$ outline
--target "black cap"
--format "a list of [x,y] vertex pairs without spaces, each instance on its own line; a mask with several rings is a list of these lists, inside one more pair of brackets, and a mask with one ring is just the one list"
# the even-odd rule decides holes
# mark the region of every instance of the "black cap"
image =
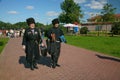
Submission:
[[53,19],[52,22],[53,26],[54,25],[58,23],[59,25],[59,21],[57,17],[56,19]]
[[27,24],[29,25],[33,23],[35,24],[35,22],[34,18],[30,18],[26,19]]

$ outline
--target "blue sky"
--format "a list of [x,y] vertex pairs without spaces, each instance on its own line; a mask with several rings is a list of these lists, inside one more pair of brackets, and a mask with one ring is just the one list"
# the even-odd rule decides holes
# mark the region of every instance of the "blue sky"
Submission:
[[[50,24],[52,19],[57,18],[58,16],[62,11],[60,7],[60,3],[61,3],[65,0],[0,0],[0,21],[8,22],[13,24],[18,22],[22,22],[26,20],[26,18],[32,17],[35,18],[36,22],[39,22],[45,24]],[[80,5],[82,10],[84,14],[84,16],[82,20],[85,20],[92,16],[100,14],[102,8],[105,3],[109,3],[113,5],[113,7],[117,8],[116,13],[120,13],[120,5],[119,7],[120,0],[73,0]]]

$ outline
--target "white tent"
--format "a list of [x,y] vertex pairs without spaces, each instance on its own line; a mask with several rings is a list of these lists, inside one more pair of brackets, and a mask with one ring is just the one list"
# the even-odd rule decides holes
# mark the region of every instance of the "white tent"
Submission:
[[73,24],[69,23],[62,26],[67,27],[78,27],[78,25]]

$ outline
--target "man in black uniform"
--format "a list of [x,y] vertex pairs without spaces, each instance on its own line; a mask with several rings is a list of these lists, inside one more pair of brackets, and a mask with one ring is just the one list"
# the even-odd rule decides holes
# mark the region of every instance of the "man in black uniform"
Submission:
[[50,45],[46,47],[50,47],[49,48],[48,52],[51,54],[52,64],[52,68],[55,68],[56,66],[60,67],[60,65],[58,63],[58,59],[60,55],[61,42],[60,37],[61,36],[63,35],[63,31],[59,28],[59,23],[58,19],[53,19],[55,20],[52,20],[53,27],[52,28],[48,30],[47,35],[48,38],[50,42]]
[[31,70],[34,70],[34,68],[38,69],[36,61],[39,60],[40,56],[39,51],[39,44],[42,43],[42,40],[38,29],[36,28],[35,27],[35,22],[34,18],[28,18],[27,20],[26,18],[27,25],[28,23],[29,28],[26,29],[24,34],[22,43],[23,47],[25,50],[26,55],[26,59],[27,61],[30,65]]

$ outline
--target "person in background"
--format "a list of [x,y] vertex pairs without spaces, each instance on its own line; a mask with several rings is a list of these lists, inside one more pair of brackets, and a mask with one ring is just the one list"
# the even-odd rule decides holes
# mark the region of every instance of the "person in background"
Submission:
[[41,34],[42,41],[44,38],[44,31],[43,27],[40,28]]
[[31,70],[38,69],[37,64],[37,59],[38,61],[40,57],[39,50],[39,46],[40,44],[44,45],[42,42],[42,41],[39,31],[35,26],[35,22],[34,18],[28,18],[27,20],[26,18],[27,25],[28,23],[29,28],[26,29],[24,33],[23,38],[22,44],[24,49],[25,49],[26,57],[27,62],[30,64],[30,68]]

